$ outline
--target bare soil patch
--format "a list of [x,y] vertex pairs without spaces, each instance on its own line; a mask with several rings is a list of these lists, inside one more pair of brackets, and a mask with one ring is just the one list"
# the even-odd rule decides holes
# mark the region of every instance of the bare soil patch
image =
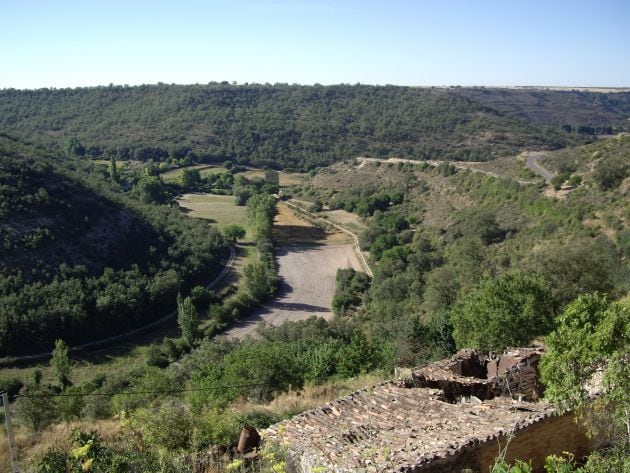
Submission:
[[284,203],[280,202],[277,207],[277,213],[274,219],[273,232],[274,239],[281,245],[304,244],[338,244],[352,241],[347,234],[333,228],[326,228],[322,226],[317,226],[310,222],[307,217],[298,215]]
[[225,332],[228,337],[241,338],[255,334],[257,324],[261,322],[277,325],[290,321],[304,320],[312,316],[322,317],[329,319],[333,316],[332,307],[332,299],[334,294],[336,273],[338,268],[353,268],[360,271],[362,267],[352,245],[296,246],[280,247],[276,249],[276,257],[281,283],[277,298],[246,319],[241,321]]

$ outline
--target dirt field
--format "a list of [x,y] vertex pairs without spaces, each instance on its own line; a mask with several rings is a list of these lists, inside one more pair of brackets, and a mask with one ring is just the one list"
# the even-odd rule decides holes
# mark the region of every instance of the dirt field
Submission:
[[304,218],[298,216],[283,202],[279,202],[277,208],[277,213],[274,219],[273,235],[279,245],[306,244],[331,244],[352,243],[351,238],[343,232],[333,229],[326,229],[320,228],[313,225]]
[[240,338],[255,334],[256,325],[261,321],[278,326],[286,321],[304,320],[312,316],[331,318],[333,314],[331,308],[332,298],[334,294],[336,272],[338,268],[353,268],[361,271],[361,266],[352,245],[326,245],[324,246],[298,246],[280,247],[276,249],[276,257],[279,269],[279,274],[282,279],[278,297],[247,319],[238,323],[224,334],[229,337]]

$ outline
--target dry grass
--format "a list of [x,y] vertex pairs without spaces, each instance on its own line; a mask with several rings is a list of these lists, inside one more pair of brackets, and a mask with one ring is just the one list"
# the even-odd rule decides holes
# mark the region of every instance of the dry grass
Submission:
[[[283,171],[279,171],[279,182],[280,186],[287,186],[301,184],[304,180],[307,174],[303,173],[292,173]],[[252,169],[245,172],[243,174],[246,178],[251,179],[256,177],[259,178],[264,178],[265,172],[261,170]]]
[[249,402],[245,402],[237,406],[237,409],[265,409],[283,417],[288,417],[309,410],[343,396],[347,395],[360,389],[368,387],[388,379],[384,374],[368,374],[344,380],[339,380],[331,381],[321,385],[317,385],[305,386],[303,390],[296,391],[292,390],[286,393],[282,393],[269,403],[265,405],[256,404]]
[[338,209],[338,210],[320,212],[320,215],[327,220],[351,231],[356,234],[363,232],[367,227],[358,215],[352,213],[345,210]]
[[[60,423],[49,427],[41,432],[34,433],[17,426],[14,433],[18,452],[18,461],[22,471],[34,471],[38,461],[47,451],[56,446],[66,446],[70,434],[76,427],[85,430],[97,430],[105,442],[112,443],[118,442],[123,432],[119,422],[115,420],[91,420],[89,421],[78,421],[67,423]],[[0,436],[0,473],[10,473],[10,458],[5,430]]]

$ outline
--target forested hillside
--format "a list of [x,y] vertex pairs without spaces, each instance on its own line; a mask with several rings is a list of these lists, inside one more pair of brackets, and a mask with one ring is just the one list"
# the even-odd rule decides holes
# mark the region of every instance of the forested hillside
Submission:
[[3,135],[0,139],[0,297],[0,355],[49,350],[56,338],[63,338],[74,344],[87,342],[94,338],[126,330],[164,315],[173,306],[177,292],[208,279],[220,270],[220,263],[226,252],[226,246],[219,232],[203,223],[182,217],[176,209],[142,203],[131,194],[120,193],[118,185],[89,162],[57,157]]
[[507,116],[521,118],[538,125],[552,125],[559,126],[568,131],[586,134],[602,134],[628,130],[630,126],[630,92],[626,91],[605,93],[597,91],[533,89],[506,89],[478,87],[474,88],[457,88],[457,94],[489,107]]
[[278,168],[308,169],[364,154],[380,157],[393,156],[422,159],[487,160],[524,149],[554,149],[576,141],[576,137],[556,127],[539,126],[465,97],[458,90],[383,86],[365,86],[231,85],[223,82],[205,85],[161,85],[130,87],[117,86],[74,89],[0,90],[0,129],[62,148],[80,156],[96,157],[113,154],[119,159],[159,160],[188,158],[192,160],[234,160],[238,162]]
[[616,297],[625,294],[630,287],[630,240],[628,230],[628,178],[630,174],[630,137],[621,136],[582,147],[551,153],[545,161],[570,171],[562,175],[558,193],[542,186],[458,169],[445,163],[436,167],[425,164],[350,162],[323,169],[308,183],[292,190],[303,199],[320,202],[332,209],[346,209],[363,217],[368,226],[360,237],[362,249],[369,249],[375,276],[368,287],[344,273],[338,281],[337,307],[340,315],[347,314],[374,338],[389,343],[398,363],[446,355],[456,347],[474,347],[489,350],[529,343],[534,337],[545,335],[551,329],[553,319],[570,301],[583,294],[598,291]]

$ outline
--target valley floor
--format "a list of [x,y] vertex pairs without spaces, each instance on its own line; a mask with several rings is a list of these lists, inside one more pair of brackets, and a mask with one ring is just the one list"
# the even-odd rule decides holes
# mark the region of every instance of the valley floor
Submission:
[[349,244],[329,245],[316,246],[285,246],[276,249],[276,256],[281,282],[277,297],[245,320],[240,321],[227,331],[225,335],[232,338],[244,338],[249,335],[254,335],[258,323],[265,322],[274,325],[279,325],[287,321],[303,320],[315,315],[329,320],[332,316],[332,300],[335,290],[335,281],[337,269],[350,268],[361,271],[362,267],[353,246]]

